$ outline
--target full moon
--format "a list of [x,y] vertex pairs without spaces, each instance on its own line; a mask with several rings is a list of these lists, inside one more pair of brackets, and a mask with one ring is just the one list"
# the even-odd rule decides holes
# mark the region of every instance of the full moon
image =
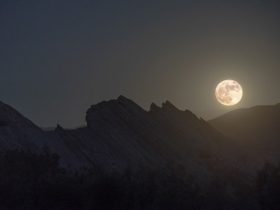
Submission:
[[243,90],[241,86],[237,81],[231,80],[224,80],[219,83],[216,88],[215,93],[216,98],[220,104],[227,106],[231,106],[235,105],[241,101],[243,94]]

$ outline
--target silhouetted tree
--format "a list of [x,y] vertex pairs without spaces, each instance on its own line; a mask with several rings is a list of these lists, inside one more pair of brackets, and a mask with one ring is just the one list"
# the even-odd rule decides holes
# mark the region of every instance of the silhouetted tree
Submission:
[[[162,210],[185,209],[195,210],[206,209],[226,209],[230,205],[235,207],[231,209],[241,209],[239,201],[243,199],[242,189],[242,185],[235,187],[239,190],[237,195],[233,189],[233,193],[228,193],[228,184],[226,179],[212,178],[213,182],[202,190],[199,186],[198,180],[195,176],[190,176],[182,165],[172,163],[168,167],[155,169],[139,166],[137,170],[129,167],[123,173],[108,173],[99,168],[90,168],[77,172],[73,172],[63,169],[59,164],[59,157],[46,149],[41,153],[36,153],[16,150],[4,152],[0,155],[0,209],[23,209],[62,210],[66,209],[77,210],[105,209],[112,210],[124,209],[133,210],[143,209],[152,210],[158,209]],[[264,172],[260,172],[258,181],[260,200],[263,206],[276,205],[276,196],[278,193],[277,189],[273,185],[279,186],[278,175],[278,169],[269,169],[265,168]]]
[[257,179],[257,189],[259,201],[260,205],[263,210],[276,210],[280,209],[280,199],[279,201],[280,193],[280,167],[272,165],[273,164],[266,163],[263,168],[259,171]]

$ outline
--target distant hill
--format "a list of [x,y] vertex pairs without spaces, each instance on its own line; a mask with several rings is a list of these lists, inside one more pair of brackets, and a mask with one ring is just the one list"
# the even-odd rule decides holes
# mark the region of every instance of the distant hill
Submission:
[[257,106],[252,108],[235,110],[225,114],[213,120],[211,120],[208,122],[220,132],[226,136],[238,142],[240,146],[245,148],[249,152],[255,153],[255,157],[259,159],[266,160],[274,161],[278,162],[280,159],[279,149],[280,147],[280,103],[275,105]]

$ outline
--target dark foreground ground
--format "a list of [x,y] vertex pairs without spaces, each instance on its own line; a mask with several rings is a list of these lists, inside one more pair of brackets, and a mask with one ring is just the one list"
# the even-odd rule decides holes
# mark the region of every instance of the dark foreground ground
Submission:
[[278,167],[266,164],[258,174],[255,185],[249,188],[241,185],[236,188],[239,192],[231,192],[231,189],[225,189],[225,183],[222,181],[213,183],[202,191],[199,185],[195,181],[195,177],[189,177],[185,175],[182,168],[172,168],[171,166],[169,171],[148,171],[144,169],[136,173],[128,170],[123,174],[114,173],[106,174],[98,169],[86,169],[78,173],[67,171],[59,166],[59,158],[56,154],[52,154],[47,150],[42,154],[37,154],[15,150],[2,153],[0,159],[0,209],[24,209],[28,210],[37,209],[55,210],[112,209],[189,209],[193,210],[204,209],[216,210],[223,209],[280,209],[279,194],[280,196],[280,168]]

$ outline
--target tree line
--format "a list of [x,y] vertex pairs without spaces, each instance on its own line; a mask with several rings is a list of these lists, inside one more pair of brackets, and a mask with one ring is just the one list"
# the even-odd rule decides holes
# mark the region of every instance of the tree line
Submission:
[[[59,163],[59,156],[47,150],[40,154],[27,151],[15,150],[2,152],[0,156],[0,209],[10,210],[30,210],[34,209],[47,210],[80,210],[103,209],[117,210],[120,209],[134,210],[147,209],[159,209],[164,210],[185,209],[196,210],[205,209],[250,209],[250,205],[255,205],[260,209],[264,210],[269,209],[273,210],[280,209],[279,194],[280,196],[280,167],[267,164],[258,173],[255,185],[248,191],[247,187],[240,185],[236,182],[233,189],[229,189],[228,184],[221,180],[214,180],[208,187],[202,187],[197,183],[196,178],[185,174],[184,168],[175,166],[170,166],[168,170],[148,170],[144,168],[140,170],[136,173],[129,168],[123,173],[107,173],[99,168],[92,168],[77,172],[67,170],[61,167]],[[251,203],[246,201],[251,198],[257,198]]]

